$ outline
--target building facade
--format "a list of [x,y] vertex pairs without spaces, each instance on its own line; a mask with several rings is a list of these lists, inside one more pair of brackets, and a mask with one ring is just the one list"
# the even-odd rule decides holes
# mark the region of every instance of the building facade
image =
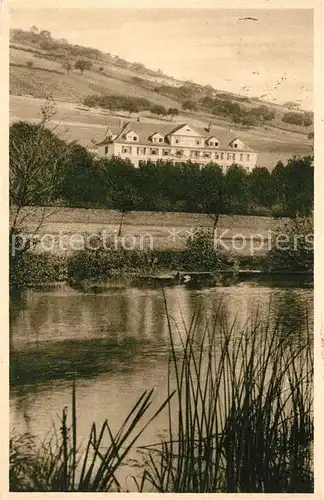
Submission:
[[129,159],[137,168],[143,162],[170,161],[176,163],[191,161],[203,166],[212,163],[216,163],[226,168],[233,164],[242,165],[247,171],[251,171],[257,164],[257,153],[250,148],[237,137],[223,129],[215,129],[208,127],[204,129],[193,127],[189,124],[173,125],[158,124],[152,123],[129,122],[118,128],[108,127],[105,139],[96,145],[96,152],[99,157],[110,158],[114,156],[124,159]]

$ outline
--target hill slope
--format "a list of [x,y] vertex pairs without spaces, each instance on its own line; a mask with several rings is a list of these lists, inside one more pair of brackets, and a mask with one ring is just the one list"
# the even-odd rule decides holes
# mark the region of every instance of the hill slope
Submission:
[[[40,102],[30,98],[43,99],[50,93],[58,103],[58,114],[56,118],[60,123],[59,129],[68,127],[69,138],[89,143],[90,139],[98,136],[100,128],[123,116],[128,119],[129,114],[120,110],[80,109],[80,106],[88,96],[115,96],[144,99],[148,103],[140,113],[141,119],[152,121],[171,120],[171,117],[158,117],[150,112],[150,107],[157,105],[167,108],[178,108],[179,114],[174,121],[195,123],[200,126],[212,121],[214,127],[232,128],[253,148],[260,152],[260,165],[272,168],[279,159],[284,160],[295,155],[311,154],[312,142],[306,137],[312,128],[282,122],[281,117],[288,111],[284,107],[228,93],[190,82],[183,82],[158,72],[147,69],[141,63],[131,63],[112,55],[94,49],[72,45],[63,40],[53,40],[48,32],[35,33],[12,29],[10,43],[10,92],[12,96],[10,106],[12,120],[23,119],[35,120],[39,118]],[[235,115],[240,108],[245,113],[261,108],[275,117],[249,127],[233,123]],[[84,60],[90,67],[82,72],[74,68],[75,61]],[[185,101],[194,102],[194,109],[182,110]],[[212,109],[217,104],[219,108],[219,113]]]

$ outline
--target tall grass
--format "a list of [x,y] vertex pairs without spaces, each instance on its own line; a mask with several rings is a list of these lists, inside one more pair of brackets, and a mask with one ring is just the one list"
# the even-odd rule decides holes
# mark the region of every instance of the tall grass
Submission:
[[35,438],[28,434],[10,440],[10,491],[69,491],[90,492],[121,491],[122,489],[116,476],[116,471],[122,467],[126,458],[140,436],[156,416],[161,412],[168,402],[168,398],[147,421],[147,413],[152,404],[153,390],[143,392],[115,434],[106,419],[99,429],[93,422],[85,447],[77,447],[77,418],[75,385],[73,383],[72,398],[72,423],[69,428],[68,421],[67,408],[63,409],[61,421],[60,432],[54,427],[51,433],[43,440],[35,451]]
[[174,327],[170,316],[167,311],[170,345],[170,354],[167,384],[168,394],[164,403],[148,419],[147,414],[152,403],[153,390],[142,394],[115,434],[106,420],[99,429],[94,422],[85,447],[77,447],[77,413],[75,386],[72,395],[72,424],[69,428],[66,407],[62,413],[60,432],[54,431],[41,445],[35,453],[30,435],[11,440],[10,486],[12,491],[123,491],[116,474],[146,428],[159,413],[166,410],[168,432],[163,441],[140,448],[145,458],[140,477],[133,477],[139,491],[198,493],[224,492],[259,493],[304,493],[313,491],[313,368],[312,337],[307,328],[305,332],[288,331],[283,319],[262,321],[258,313],[242,327],[235,321],[229,324],[220,304],[212,320],[202,330],[199,310],[193,317],[189,325]]
[[[144,473],[140,487],[141,491],[208,493],[212,492],[255,493],[292,493],[313,492],[312,456],[313,430],[313,415],[312,411],[313,383],[312,340],[309,332],[294,338],[294,332],[283,332],[281,318],[272,326],[270,320],[264,323],[255,318],[251,320],[241,329],[234,321],[230,328],[219,310],[212,323],[208,324],[200,338],[198,326],[199,314],[195,315],[184,335],[173,331],[169,317],[169,329],[171,349],[168,383],[170,394],[173,389],[172,379],[176,381],[175,385],[177,405],[168,403],[168,414],[169,428],[168,437],[161,443],[145,447],[148,465]],[[179,354],[174,338],[179,334],[183,345]]]

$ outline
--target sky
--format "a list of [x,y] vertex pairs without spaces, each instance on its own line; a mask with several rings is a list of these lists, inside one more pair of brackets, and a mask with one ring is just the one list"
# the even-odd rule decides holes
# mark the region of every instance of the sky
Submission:
[[[161,69],[164,73],[182,80],[192,80],[201,84],[209,84],[216,88],[252,97],[257,96],[279,104],[291,100],[299,102],[303,109],[313,109],[313,13],[311,9],[262,9],[254,10],[191,8],[129,8],[126,0],[119,0],[118,5],[125,4],[124,8],[111,6],[115,3],[107,0],[78,0],[79,8],[67,8],[77,4],[71,0],[44,0],[37,9],[35,1],[11,0],[10,27],[28,29],[33,25],[51,31],[53,37],[63,38],[72,43],[94,47],[133,62],[140,62],[153,69]],[[240,20],[246,17],[252,17],[258,20]],[[58,7],[50,8],[51,3]],[[193,5],[188,0],[186,5]],[[45,4],[47,8],[39,7]]]

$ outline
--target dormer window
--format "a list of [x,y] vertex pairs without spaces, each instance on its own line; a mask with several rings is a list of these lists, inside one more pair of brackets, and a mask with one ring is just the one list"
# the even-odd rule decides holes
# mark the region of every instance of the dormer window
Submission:
[[128,141],[137,142],[138,140],[138,135],[132,131],[127,132],[124,136],[124,138]]
[[230,143],[231,146],[236,149],[243,149],[244,147],[244,146],[243,142],[238,139],[236,139]]
[[154,143],[163,143],[163,136],[157,132],[153,134],[149,137],[149,141],[150,140]]
[[209,137],[211,138],[207,139],[206,144],[209,146],[213,147],[217,147],[219,146],[219,142],[216,137]]

